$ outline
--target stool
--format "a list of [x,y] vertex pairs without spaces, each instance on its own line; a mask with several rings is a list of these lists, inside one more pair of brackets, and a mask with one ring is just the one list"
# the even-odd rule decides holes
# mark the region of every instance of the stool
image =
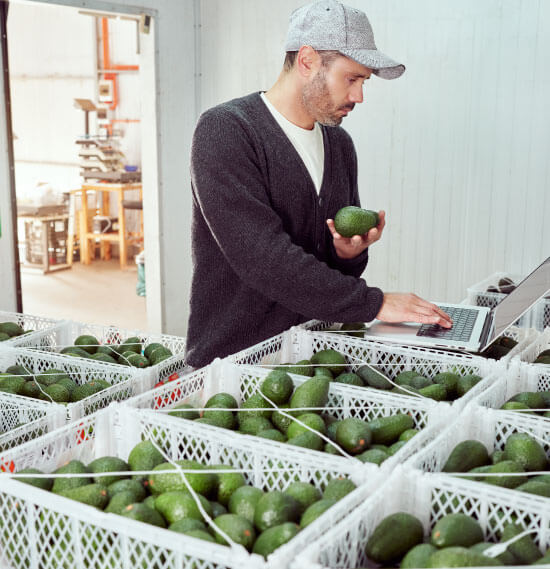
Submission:
[[93,217],[95,214],[95,208],[86,209],[88,219],[84,220],[82,204],[78,207],[76,201],[81,199],[81,189],[69,190],[70,197],[69,200],[69,214],[67,244],[67,264],[72,265],[73,261],[74,251],[78,249],[81,261],[84,248],[83,243],[84,235],[86,228],[91,226]]
[[138,210],[142,210],[143,208],[143,202],[140,200],[123,200],[122,203],[123,208],[128,209]]
[[[128,241],[140,245],[140,252],[143,251],[144,238],[143,229],[143,213],[141,213],[140,218],[140,232],[128,232]],[[143,204],[142,200],[122,200],[122,206],[123,210],[122,215],[124,215],[124,210],[134,210],[143,211]]]

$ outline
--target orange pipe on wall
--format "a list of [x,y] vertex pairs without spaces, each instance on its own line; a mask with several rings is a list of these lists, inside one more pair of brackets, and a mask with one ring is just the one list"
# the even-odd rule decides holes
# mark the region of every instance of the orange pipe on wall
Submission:
[[[102,36],[103,58],[103,68],[109,70],[139,70],[139,66],[135,65],[112,65],[110,60],[109,45],[109,38],[108,18],[102,18]],[[104,79],[113,81],[113,101],[109,109],[114,110],[118,104],[118,98],[117,73],[105,73],[103,75]]]
[[109,50],[108,33],[108,22],[107,18],[101,18],[102,26],[102,35],[103,57],[103,64],[105,69],[109,68],[110,64]]

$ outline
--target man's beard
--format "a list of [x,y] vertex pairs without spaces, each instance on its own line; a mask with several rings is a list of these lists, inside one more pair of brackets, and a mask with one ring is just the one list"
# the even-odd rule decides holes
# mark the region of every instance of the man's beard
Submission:
[[352,111],[354,104],[338,107],[335,106],[327,86],[325,69],[322,67],[311,83],[304,85],[302,92],[302,102],[309,115],[313,117],[316,121],[325,126],[337,126],[341,124],[343,117],[336,112],[345,109]]

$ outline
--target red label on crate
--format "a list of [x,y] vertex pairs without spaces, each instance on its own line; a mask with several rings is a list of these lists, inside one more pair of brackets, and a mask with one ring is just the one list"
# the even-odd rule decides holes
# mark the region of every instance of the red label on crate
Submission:
[[[0,469],[4,472],[8,472],[13,473],[15,470],[15,466],[13,461],[8,462],[10,463],[3,463],[0,465]],[[0,462],[2,462],[2,459],[0,459]]]
[[170,393],[170,397],[171,403],[180,399],[182,395],[181,389],[179,388],[177,388]]
[[179,374],[176,372],[169,376],[168,381],[173,381],[179,378]]
[[[81,444],[83,442],[87,440],[89,440],[88,434],[84,428],[77,430],[77,444]],[[81,425],[83,425],[82,422]]]

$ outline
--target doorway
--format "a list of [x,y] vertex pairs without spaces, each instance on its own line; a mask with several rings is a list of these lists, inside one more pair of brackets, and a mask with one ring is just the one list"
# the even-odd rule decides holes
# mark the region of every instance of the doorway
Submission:
[[20,262],[23,311],[30,314],[131,328],[147,329],[143,276],[143,255],[145,236],[141,180],[141,120],[142,80],[140,76],[140,39],[144,23],[139,15],[94,12],[72,7],[27,1],[9,3],[7,29],[14,159],[14,172],[17,203],[17,244]]

